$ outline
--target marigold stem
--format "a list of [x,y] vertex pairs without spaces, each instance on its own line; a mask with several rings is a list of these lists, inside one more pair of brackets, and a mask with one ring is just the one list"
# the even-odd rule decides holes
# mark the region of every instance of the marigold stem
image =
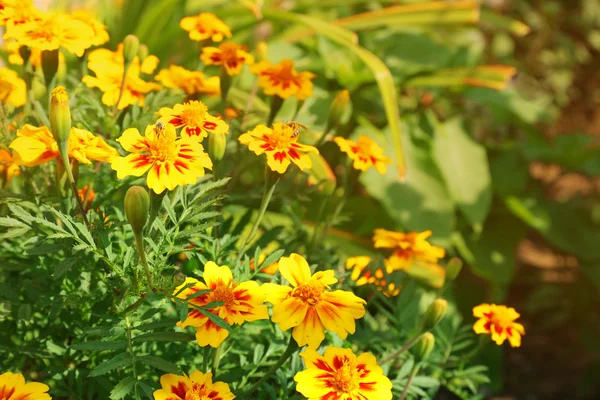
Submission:
[[223,346],[222,342],[214,351],[213,356],[212,371],[213,377],[216,377],[220,363],[222,350]]
[[389,356],[380,361],[380,364],[384,364],[390,361],[392,361],[399,356],[399,355],[408,350],[419,340],[423,333],[419,333],[414,337],[400,349],[393,353]]
[[116,117],[119,105],[123,95],[126,83],[127,73],[129,68],[131,64],[131,62],[127,63],[124,63],[124,71],[120,88],[119,93],[118,99],[113,108],[113,116],[115,116]]
[[279,360],[263,375],[261,379],[250,387],[244,394],[249,395],[254,392],[257,388],[274,374],[294,353],[298,348],[298,346],[292,335],[290,339],[287,347],[285,351],[281,356]]
[[134,233],[136,245],[141,263],[144,269],[148,284],[149,288],[155,293],[152,276],[150,272],[145,253],[142,234]]
[[404,400],[412,383],[413,380],[417,374],[420,368],[420,364],[416,362],[412,369],[404,389],[399,399],[400,400]]
[[84,221],[85,225],[89,228],[89,222],[86,215],[85,209],[83,205],[82,201],[79,197],[77,191],[77,185],[74,178],[68,155],[67,146],[66,142],[64,144],[59,142],[59,149],[61,156],[61,158],[72,188],[73,194],[76,200],[80,212]]

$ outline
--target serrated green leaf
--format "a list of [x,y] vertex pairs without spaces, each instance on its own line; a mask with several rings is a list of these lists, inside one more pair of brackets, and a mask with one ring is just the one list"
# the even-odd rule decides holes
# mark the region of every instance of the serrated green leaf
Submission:
[[173,224],[177,225],[178,222],[176,214],[170,199],[168,195],[163,198],[163,205],[167,213]]
[[163,341],[172,342],[191,341],[196,338],[192,335],[181,332],[152,332],[133,337],[133,341],[145,342],[148,341]]
[[94,377],[98,376],[103,375],[117,368],[121,368],[126,366],[131,363],[131,358],[129,354],[125,353],[121,353],[111,359],[104,362],[100,364],[91,371],[88,377]]
[[148,356],[137,356],[135,361],[138,361],[168,373],[181,374],[180,369],[174,364],[159,357],[147,355]]
[[120,341],[97,341],[85,342],[73,344],[70,347],[75,350],[92,350],[97,351],[114,350],[121,349],[127,347],[127,341],[124,340]]
[[133,388],[136,382],[135,378],[131,377],[126,377],[117,384],[112,390],[110,394],[110,399],[114,400],[118,400],[123,398],[129,394]]
[[74,264],[80,259],[76,257],[71,257],[65,259],[60,262],[55,266],[53,276],[54,274],[54,279],[58,279],[59,278],[71,269]]

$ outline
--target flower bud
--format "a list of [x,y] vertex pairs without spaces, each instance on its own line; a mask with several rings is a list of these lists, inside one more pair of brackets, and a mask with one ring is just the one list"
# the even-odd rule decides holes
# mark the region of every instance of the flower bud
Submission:
[[328,129],[334,129],[339,126],[349,107],[350,103],[350,96],[348,90],[341,90],[335,98],[332,103],[329,110],[328,119],[327,125]]
[[426,332],[413,347],[413,353],[417,362],[421,362],[427,359],[430,355],[433,349],[435,344],[435,340],[434,336],[430,332]]
[[140,186],[134,186],[129,188],[125,196],[124,209],[127,219],[136,235],[141,234],[146,223],[148,216],[150,205],[150,198],[146,189]]
[[147,45],[143,44],[140,44],[139,47],[137,54],[139,58],[140,62],[142,62],[147,58],[149,54],[149,50]]
[[428,331],[434,328],[444,316],[447,310],[447,301],[443,299],[436,299],[428,308],[425,314],[423,325],[423,332]]
[[131,35],[131,34],[126,36],[123,42],[123,54],[125,65],[129,65],[137,55],[140,45],[139,40],[136,35]]
[[261,41],[257,44],[256,49],[256,62],[259,62],[263,60],[266,60],[268,55],[268,47],[266,43],[267,42]]
[[58,86],[53,89],[51,96],[50,115],[50,122],[51,132],[55,140],[59,144],[59,148],[61,148],[61,144],[67,143],[70,133],[71,127],[71,118],[68,94],[64,87]]
[[57,49],[55,50],[47,50],[41,52],[41,56],[42,72],[43,70],[46,85],[49,86],[58,69],[59,65],[59,50]]
[[217,161],[221,160],[224,156],[226,149],[227,139],[225,134],[214,133],[210,133],[209,135],[208,148],[208,152],[210,156],[213,161]]
[[449,280],[455,280],[461,271],[463,265],[462,261],[458,258],[452,258],[449,262],[446,267],[446,279]]
[[186,275],[181,272],[177,272],[173,277],[173,282],[176,287],[177,287],[185,283],[186,277]]

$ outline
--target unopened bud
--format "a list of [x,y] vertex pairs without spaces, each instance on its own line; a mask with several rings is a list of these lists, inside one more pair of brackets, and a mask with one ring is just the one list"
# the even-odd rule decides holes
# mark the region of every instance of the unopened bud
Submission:
[[257,44],[256,49],[256,61],[259,62],[263,60],[266,60],[268,55],[268,47],[266,43],[267,42],[261,41]]
[[428,308],[425,314],[423,325],[423,331],[429,331],[435,327],[444,316],[447,310],[447,301],[443,299],[436,299]]
[[139,47],[137,54],[139,58],[140,62],[142,62],[147,58],[149,54],[149,50],[147,45],[143,44],[140,44]]
[[333,129],[337,127],[341,124],[342,120],[346,113],[350,105],[350,96],[348,90],[341,90],[335,98],[332,103],[330,107],[328,117],[328,121],[327,125],[329,129]]
[[173,277],[173,282],[176,287],[177,287],[185,283],[186,277],[186,275],[181,272],[177,272]]
[[139,39],[134,35],[130,35],[132,34],[126,36],[123,42],[123,54],[124,60],[126,65],[130,64],[137,55],[140,46]]
[[225,134],[214,133],[210,133],[209,135],[208,148],[208,152],[210,156],[213,161],[217,161],[221,160],[224,156],[226,149],[227,139]]
[[41,52],[41,56],[42,72],[43,70],[46,85],[49,86],[58,69],[59,63],[59,50],[57,49],[55,50],[47,50]]
[[134,186],[129,188],[125,196],[124,209],[127,219],[136,235],[141,234],[146,223],[148,216],[150,205],[150,198],[146,189],[140,186]]
[[67,71],[67,65],[64,56],[61,54],[59,54],[59,58],[58,69],[56,74],[57,82],[62,83],[66,81]]
[[449,262],[446,268],[446,279],[449,280],[453,280],[457,278],[462,269],[463,263],[459,258],[452,258]]
[[62,143],[67,143],[70,134],[71,126],[71,118],[68,94],[64,87],[58,86],[53,89],[51,96],[50,115],[50,122],[51,132],[55,140],[59,145],[59,149]]
[[435,340],[434,336],[430,332],[426,332],[413,347],[413,353],[417,362],[421,362],[427,359],[430,355],[433,350],[435,344]]

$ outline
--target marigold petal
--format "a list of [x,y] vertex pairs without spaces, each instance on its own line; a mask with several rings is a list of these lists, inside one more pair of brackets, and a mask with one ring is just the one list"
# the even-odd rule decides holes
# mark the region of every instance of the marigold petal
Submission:
[[284,301],[292,290],[289,286],[285,286],[272,283],[266,283],[261,286],[263,291],[266,295],[266,301],[274,305],[277,305]]
[[[179,396],[176,398],[184,399],[187,391],[191,388],[192,384],[191,380],[186,376],[181,376],[173,374],[166,374],[161,376],[160,381],[162,389],[157,391],[154,393],[155,399],[168,400],[174,395]],[[156,396],[158,391],[159,397]]]
[[205,264],[204,269],[203,276],[204,280],[209,288],[213,289],[219,286],[224,286],[229,287],[233,280],[233,276],[228,266],[218,266],[215,262],[210,261]]
[[281,257],[279,264],[279,268],[282,275],[291,285],[295,287],[308,281],[311,277],[311,273],[310,268],[307,262],[303,257],[296,253],[292,253],[289,257]]
[[306,317],[310,307],[304,302],[294,297],[290,297],[281,303],[273,307],[273,314],[271,319],[274,323],[278,324],[280,329],[284,331],[302,324]]
[[215,324],[209,319],[206,323],[198,328],[196,334],[196,338],[199,345],[203,347],[209,345],[214,348],[217,348],[229,335],[229,331]]
[[151,168],[154,162],[148,154],[137,154],[133,153],[125,157],[116,157],[111,164],[111,168],[117,172],[117,176],[120,180],[128,176],[134,176],[138,177],[142,175]]
[[314,308],[310,307],[304,320],[297,326],[293,329],[292,335],[300,347],[308,344],[310,346],[317,349],[325,338],[324,327],[320,319],[318,314]]

